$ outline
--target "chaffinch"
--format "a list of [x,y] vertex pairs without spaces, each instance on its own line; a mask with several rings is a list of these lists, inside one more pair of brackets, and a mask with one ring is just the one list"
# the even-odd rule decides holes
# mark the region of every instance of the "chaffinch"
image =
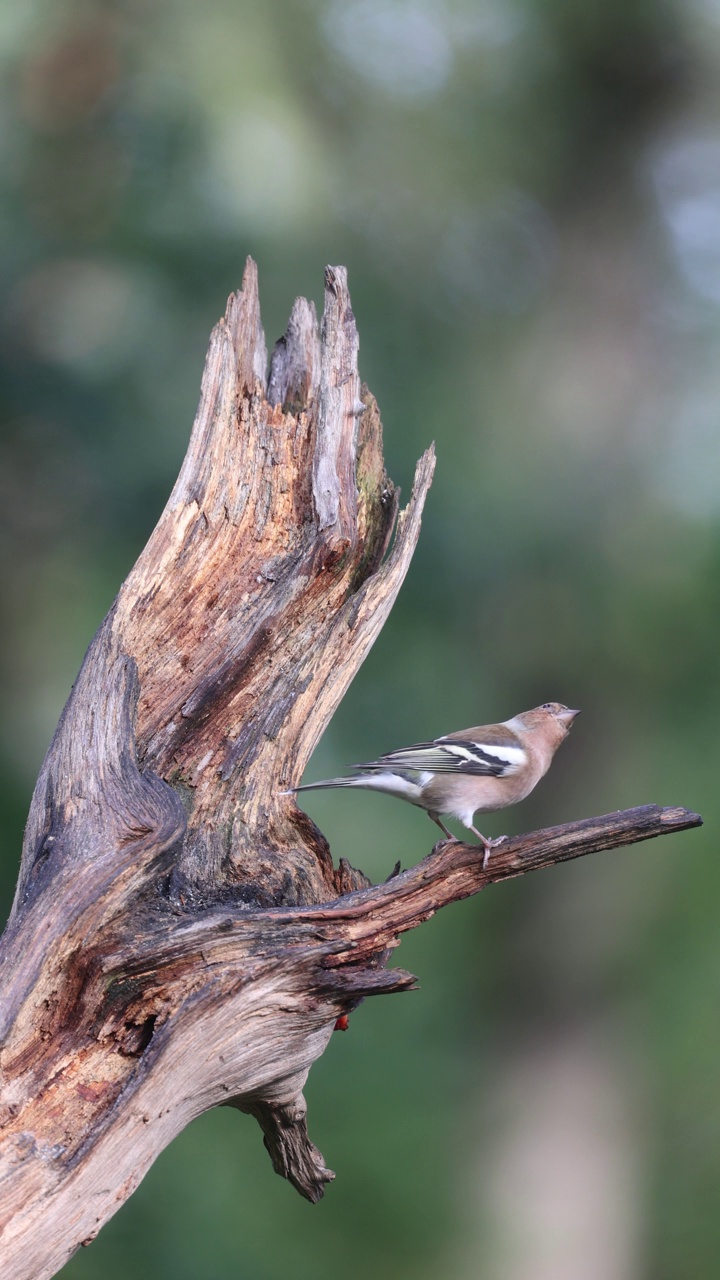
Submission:
[[490,850],[508,838],[487,839],[472,823],[475,812],[489,812],[515,804],[526,797],[548,770],[557,749],[564,740],[578,712],[556,702],[550,702],[499,723],[471,728],[383,755],[376,760],[356,766],[357,774],[306,784],[294,790],[301,791],[325,788],[353,787],[387,793],[424,809],[449,839],[456,839],[441,820],[440,814],[456,817],[481,841],[484,851],[483,866],[487,866]]

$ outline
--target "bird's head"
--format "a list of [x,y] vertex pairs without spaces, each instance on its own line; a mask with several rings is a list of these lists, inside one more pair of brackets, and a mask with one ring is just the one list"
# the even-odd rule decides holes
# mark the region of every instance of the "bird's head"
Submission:
[[521,723],[525,730],[542,732],[550,736],[558,745],[567,735],[576,717],[580,713],[578,709],[571,709],[559,702],[548,702],[514,718]]

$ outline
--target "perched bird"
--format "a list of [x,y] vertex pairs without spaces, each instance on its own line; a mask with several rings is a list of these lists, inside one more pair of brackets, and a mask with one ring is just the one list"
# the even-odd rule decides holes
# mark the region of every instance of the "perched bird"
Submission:
[[387,793],[424,809],[449,839],[456,839],[441,820],[440,814],[457,818],[481,841],[484,851],[483,866],[487,866],[490,850],[508,838],[487,839],[472,823],[475,812],[489,812],[515,804],[526,797],[548,770],[557,749],[567,735],[578,712],[556,702],[549,702],[500,723],[471,728],[383,755],[376,760],[356,766],[356,774],[312,783],[293,789],[299,791],[327,788],[353,787]]

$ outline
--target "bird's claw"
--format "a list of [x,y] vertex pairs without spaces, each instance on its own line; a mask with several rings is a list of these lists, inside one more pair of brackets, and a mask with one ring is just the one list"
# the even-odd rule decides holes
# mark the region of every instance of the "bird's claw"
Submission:
[[486,869],[489,861],[491,850],[499,846],[508,840],[508,835],[503,835],[494,839],[490,840],[485,839],[483,842],[484,846],[483,862],[482,866],[484,871]]
[[461,843],[461,840],[457,837],[453,835],[444,836],[433,845],[433,851],[451,843]]

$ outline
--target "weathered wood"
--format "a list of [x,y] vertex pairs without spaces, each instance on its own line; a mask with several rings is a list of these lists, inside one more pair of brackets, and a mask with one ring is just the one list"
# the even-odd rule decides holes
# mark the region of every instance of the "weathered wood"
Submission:
[[302,1088],[312,1062],[324,1051],[336,1019],[366,996],[408,989],[413,975],[384,967],[400,936],[444,905],[509,875],[700,822],[692,813],[648,807],[516,838],[497,850],[486,872],[475,847],[444,841],[418,866],[374,887],[342,859],[336,868],[322,834],[283,790],[299,782],[309,754],[386,619],[410,563],[435,460],[431,450],[419,462],[410,503],[398,516],[396,492],[384,471],[379,413],[357,372],[357,336],[343,269],[328,269],[322,330],[311,304],[299,299],[267,370],[254,267],[249,261],[244,281],[212,335],[192,439],[178,481],[153,534],[88,651],[39,777],[29,815],[16,898],[0,948],[0,1250],[3,1280],[44,1280],[92,1237],[133,1190],[157,1155],[195,1115],[224,1102],[257,1117],[275,1168],[314,1201],[332,1175],[308,1137]]

